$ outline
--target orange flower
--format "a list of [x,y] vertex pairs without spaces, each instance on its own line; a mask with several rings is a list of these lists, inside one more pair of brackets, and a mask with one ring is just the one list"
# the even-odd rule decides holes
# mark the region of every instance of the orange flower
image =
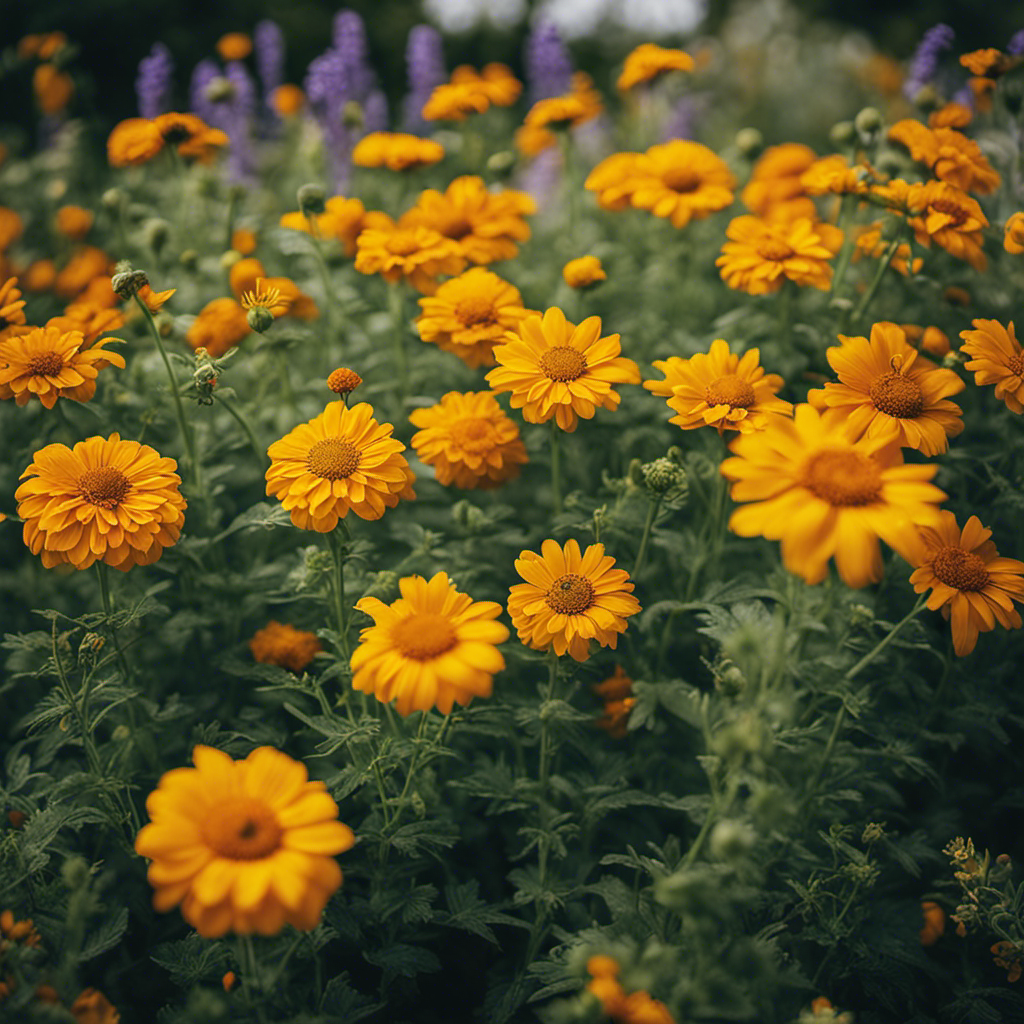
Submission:
[[115,126],[107,140],[108,163],[113,167],[133,166],[151,161],[163,148],[164,142],[162,134],[154,122],[144,118],[130,118],[120,122]]
[[121,1018],[119,1013],[102,993],[93,988],[87,988],[81,992],[70,1007],[70,1011],[77,1024],[118,1024]]
[[108,270],[112,261],[104,251],[94,246],[84,246],[77,251],[57,274],[54,289],[58,296],[69,299],[79,296],[96,277],[108,276]]
[[[26,290],[32,292],[44,292],[50,290],[54,285],[57,273],[54,261],[49,259],[40,259],[30,264],[21,275],[21,283]],[[0,310],[0,316],[4,315]]]
[[270,103],[275,112],[282,118],[294,116],[302,110],[306,102],[306,96],[301,88],[293,84],[286,83],[274,89],[270,96]]
[[496,392],[511,392],[511,408],[522,409],[526,422],[541,423],[555,418],[558,427],[568,432],[575,431],[579,418],[592,419],[598,406],[612,411],[618,407],[621,398],[612,386],[623,383],[640,383],[639,367],[633,361],[621,356],[620,335],[601,336],[601,319],[595,316],[589,317],[577,326],[569,322],[559,308],[551,307],[541,316],[535,312],[523,319],[515,330],[506,333],[506,343],[495,348],[493,353],[500,366],[488,373],[486,379]]
[[449,275],[458,274],[464,267],[466,262],[458,243],[441,235],[438,231],[423,226],[395,227],[363,230],[357,239],[357,249],[354,266],[357,271],[364,274],[379,274],[391,284],[405,280],[422,293],[431,295],[437,288],[437,276],[444,274]]
[[571,287],[578,290],[585,290],[607,279],[606,274],[599,259],[591,254],[568,261],[563,268],[563,280]]
[[158,116],[153,122],[167,145],[176,145],[179,153],[184,159],[193,159],[203,163],[209,162],[220,148],[228,145],[229,141],[228,137],[222,130],[212,128],[196,115],[189,113],[170,112]]
[[969,263],[980,273],[987,268],[987,259],[982,249],[982,231],[989,223],[977,202],[965,193],[944,182],[932,181],[921,185],[911,186],[909,199],[912,215],[908,220],[918,242],[928,247],[933,241],[952,255]]
[[24,311],[25,300],[21,298],[22,293],[17,287],[18,279],[13,276],[0,285],[0,342],[22,332],[17,329],[27,322]]
[[104,308],[84,303],[78,303],[67,306],[63,315],[54,317],[47,321],[45,327],[57,327],[63,332],[80,330],[84,337],[83,348],[88,348],[100,335],[119,328],[125,324],[125,319],[120,310]]
[[[325,239],[335,239],[341,243],[347,257],[356,253],[356,241],[363,228],[371,226],[366,223],[367,213],[362,202],[357,199],[347,199],[341,196],[335,196],[326,200],[324,214],[312,216],[313,234]],[[310,220],[301,211],[284,214],[280,219],[280,226],[310,234]]]
[[933,129],[942,128],[954,128],[958,129],[966,127],[970,124],[973,118],[973,110],[963,104],[951,101],[929,115],[928,126]]
[[600,94],[594,89],[592,79],[584,72],[575,72],[572,77],[570,92],[561,96],[548,98],[537,102],[529,111],[522,126],[516,131],[514,139],[516,147],[523,155],[532,157],[557,143],[557,137],[552,129],[570,130],[593,119],[603,111],[603,104]]
[[976,76],[968,79],[968,84],[974,103],[975,109],[981,113],[988,113],[992,110],[993,96],[997,84],[995,80],[987,77]]
[[257,277],[253,290],[241,293],[241,306],[248,311],[255,309],[264,309],[275,318],[282,316],[289,310],[291,300],[283,296],[279,288],[269,285],[265,279]]
[[238,228],[233,231],[231,239],[231,249],[232,249],[244,256],[251,255],[255,250],[257,246],[257,236],[252,230],[245,228]]
[[154,292],[148,283],[139,288],[137,295],[142,300],[151,313],[157,313],[163,306],[175,293],[178,289],[169,289],[159,292]]
[[1011,254],[1019,254],[1024,253],[1024,212],[1015,212],[1007,220],[1004,229],[1004,249]]
[[444,156],[444,148],[435,141],[409,134],[385,132],[381,131],[368,134],[359,141],[353,149],[351,159],[356,166],[371,168],[385,167],[390,170],[399,172],[412,170],[438,163]]
[[966,370],[974,372],[976,386],[995,385],[995,397],[1005,402],[1008,409],[1017,414],[1024,413],[1024,351],[1015,336],[1014,324],[1011,320],[1005,328],[996,320],[974,319],[972,323],[973,330],[966,330],[960,333],[963,343],[961,351],[972,358],[964,364]]
[[186,339],[193,349],[205,348],[214,359],[223,355],[233,346],[248,336],[251,331],[248,321],[246,310],[234,299],[227,296],[209,301],[202,309],[186,333]]
[[74,83],[70,75],[49,63],[44,63],[37,66],[33,74],[33,88],[39,107],[43,114],[53,116],[62,112],[69,104],[74,93]]
[[359,387],[362,383],[362,378],[355,371],[345,367],[339,367],[330,373],[326,382],[329,389],[340,396],[345,397]]
[[959,63],[975,76],[992,78],[996,78],[1020,63],[1020,58],[1005,54],[995,48],[985,48],[961,55]]
[[475,83],[452,84],[444,83],[434,89],[422,110],[422,116],[425,121],[444,120],[463,121],[469,113],[485,113],[491,104],[485,93],[479,89]]
[[632,695],[632,679],[627,676],[620,665],[616,665],[614,674],[603,682],[592,686],[593,692],[605,701],[603,718],[597,720],[596,725],[606,731],[613,738],[620,739],[626,735],[628,718],[636,702]]
[[946,926],[946,914],[943,908],[937,903],[933,901],[921,901],[921,909],[924,923],[919,933],[921,946],[933,946],[945,932]]
[[450,392],[444,395],[437,405],[415,410],[408,418],[420,430],[412,436],[411,445],[422,462],[433,467],[439,484],[469,489],[478,488],[491,489],[518,475],[522,464],[528,461],[526,450],[516,425],[504,412],[490,392]]
[[938,178],[951,184],[964,191],[973,191],[986,195],[997,190],[1002,180],[975,142],[952,128],[931,129],[913,120],[904,120],[892,125],[888,138],[906,146],[914,160],[928,166]]
[[275,620],[270,620],[265,627],[257,631],[249,642],[250,651],[257,662],[277,665],[298,673],[311,663],[315,655],[322,650],[322,646],[314,633],[299,630],[288,624],[283,624]]
[[596,193],[598,205],[604,209],[615,211],[624,209],[630,205],[634,181],[639,175],[637,169],[642,160],[642,154],[633,152],[620,152],[607,157],[594,167],[584,182],[585,188]]
[[739,196],[749,210],[764,217],[769,216],[776,208],[798,200],[802,204],[793,210],[794,214],[813,218],[817,215],[812,202],[803,198],[806,192],[800,180],[802,174],[809,169],[817,159],[815,152],[806,145],[795,143],[786,143],[767,148],[753,166],[750,179]]
[[0,206],[0,254],[21,236],[24,227],[22,219],[14,210]]
[[616,84],[619,91],[627,91],[637,85],[649,82],[665,73],[673,71],[691,72],[695,68],[693,58],[681,50],[664,48],[653,43],[645,43],[638,46],[628,54]]
[[487,64],[479,71],[468,65],[461,65],[455,68],[450,77],[450,84],[457,86],[465,86],[476,90],[486,97],[489,103],[496,106],[510,106],[516,102],[522,91],[522,84],[513,74],[510,68],[502,63],[492,62]]
[[55,221],[56,230],[60,233],[73,240],[80,241],[87,235],[93,224],[94,217],[91,212],[81,207],[72,205],[64,205],[57,210]]
[[716,263],[721,269],[721,276],[729,287],[756,295],[769,294],[779,291],[787,279],[798,285],[828,290],[832,277],[832,268],[828,263],[837,250],[832,238],[808,219],[800,218],[790,222],[769,222],[744,214],[733,219],[725,231],[730,241],[724,244]]
[[[858,262],[863,258],[881,259],[887,250],[891,240],[883,238],[883,222],[876,222],[872,224],[861,226],[855,239],[853,261]],[[909,243],[899,243],[890,262],[891,268],[905,277],[919,272],[923,266],[923,259],[919,257],[912,257],[912,249]]]
[[253,44],[249,35],[241,32],[232,32],[224,35],[219,38],[216,44],[217,51],[224,61],[242,61],[252,52]]
[[995,965],[1008,971],[1007,979],[1009,983],[1014,983],[1020,979],[1022,972],[1022,961],[1024,961],[1024,950],[1013,942],[1003,940],[993,944],[990,948]]
[[930,326],[926,328],[913,324],[900,324],[900,328],[904,333],[908,341],[920,350],[928,353],[937,359],[941,359],[951,351],[951,345],[948,336],[937,327]]
[[604,1013],[616,1024],[676,1024],[664,1003],[654,999],[645,990],[637,990],[627,996],[617,977],[620,969],[618,964],[613,958],[606,956],[592,956],[587,963],[587,970],[593,978],[587,985],[587,990],[600,1001]]
[[865,162],[852,167],[845,157],[837,154],[816,160],[800,177],[800,183],[809,195],[845,195],[849,194],[864,195],[868,193],[870,185],[877,175],[873,168]]

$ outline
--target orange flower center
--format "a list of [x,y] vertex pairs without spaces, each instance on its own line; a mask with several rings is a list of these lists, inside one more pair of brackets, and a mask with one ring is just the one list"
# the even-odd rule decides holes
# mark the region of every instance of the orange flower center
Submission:
[[586,577],[573,573],[567,573],[557,579],[546,595],[546,603],[556,613],[569,615],[582,613],[592,605],[595,593],[593,585]]
[[749,408],[756,400],[754,389],[748,381],[735,374],[728,374],[713,381],[705,389],[705,400],[709,406],[726,405],[733,407]]
[[540,369],[551,380],[565,382],[578,379],[587,370],[587,363],[584,355],[570,346],[556,346],[546,350],[540,358],[539,363]]
[[342,367],[331,372],[327,379],[327,385],[330,390],[338,394],[348,394],[355,390],[362,382],[362,378],[353,370]]
[[78,486],[81,497],[91,504],[108,509],[116,508],[125,498],[131,487],[130,480],[118,469],[111,466],[103,466],[87,470],[78,480]]
[[756,251],[763,259],[771,261],[781,261],[791,257],[795,254],[795,250],[783,240],[768,236],[759,240],[756,246]]
[[387,242],[387,248],[392,254],[402,256],[408,256],[418,251],[421,247],[419,242],[414,232],[408,231],[399,231],[392,234]]
[[913,419],[921,415],[924,407],[924,400],[919,383],[895,370],[875,378],[869,386],[869,396],[876,409],[881,412],[897,418]]
[[1006,364],[1010,372],[1017,377],[1024,377],[1024,350],[1010,357]]
[[466,327],[495,324],[497,319],[493,301],[485,296],[475,295],[469,295],[459,300],[455,305],[454,310],[456,318]]
[[358,468],[360,461],[360,451],[349,442],[338,438],[327,438],[316,442],[310,449],[306,458],[307,467],[312,474],[323,479],[332,480],[347,478]]
[[959,591],[981,591],[989,582],[989,574],[984,561],[980,556],[956,546],[948,546],[943,548],[934,556],[931,567],[934,574],[941,582]]
[[454,421],[449,428],[451,439],[463,450],[475,453],[489,450],[494,447],[494,428],[489,420],[479,417],[469,417]]
[[419,661],[425,661],[438,657],[451,649],[457,642],[456,633],[450,621],[443,615],[431,613],[420,613],[409,616],[393,627],[390,638],[403,656]]
[[278,849],[283,835],[283,831],[273,811],[261,800],[245,796],[237,796],[212,807],[208,818],[202,823],[200,830],[203,839],[211,848],[223,857],[233,860],[254,860],[267,857]]
[[949,217],[952,222],[953,226],[961,226],[966,220],[968,216],[967,211],[953,201],[948,199],[938,199],[929,204],[932,210],[943,214]]
[[33,355],[26,365],[30,374],[41,376],[56,376],[64,367],[64,360],[60,353],[53,351],[49,351]]
[[696,172],[685,166],[667,168],[661,175],[662,182],[670,189],[679,193],[691,193],[698,190],[701,184],[701,178]]
[[803,483],[814,495],[832,505],[842,507],[867,505],[877,501],[880,496],[882,483],[881,468],[875,461],[866,455],[856,451],[827,449],[812,456],[805,465]]

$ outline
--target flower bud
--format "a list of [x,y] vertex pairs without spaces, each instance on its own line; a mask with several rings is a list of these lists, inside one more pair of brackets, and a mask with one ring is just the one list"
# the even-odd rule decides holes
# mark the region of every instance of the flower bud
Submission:
[[228,103],[234,98],[236,91],[234,84],[227,78],[218,76],[210,81],[203,91],[204,96],[209,102],[217,104],[222,103]]
[[308,217],[319,215],[325,213],[325,203],[326,197],[324,189],[318,184],[305,184],[298,189],[297,194],[298,204],[301,212]]
[[341,112],[341,123],[346,129],[353,130],[359,130],[365,125],[365,114],[362,106],[357,100],[349,100],[344,105]]
[[247,321],[251,329],[256,332],[261,334],[266,331],[273,325],[275,318],[272,312],[264,306],[257,305],[249,309],[247,315]]
[[229,249],[222,254],[219,261],[222,269],[228,271],[244,257],[235,250]]
[[712,856],[720,860],[737,860],[749,853],[756,841],[756,836],[751,826],[743,822],[731,819],[725,819],[715,824],[709,837],[709,849]]
[[101,198],[101,204],[107,209],[111,211],[117,211],[121,206],[126,197],[125,191],[117,187],[112,187],[103,192]]
[[199,254],[195,249],[186,249],[179,255],[179,261],[184,268],[189,272],[193,272],[198,268]]
[[146,222],[144,230],[147,243],[155,255],[159,255],[169,238],[170,234],[170,226],[168,222],[160,218],[153,218]]
[[342,396],[348,395],[362,384],[362,379],[355,371],[345,367],[339,367],[330,373],[327,379],[327,386],[333,392]]
[[923,85],[915,94],[912,101],[922,112],[928,113],[937,109],[943,105],[943,99],[933,85]]
[[833,125],[829,133],[830,140],[836,147],[841,148],[849,145],[855,140],[855,127],[852,121],[841,121]]
[[143,286],[149,284],[146,272],[141,270],[134,270],[129,261],[121,261],[116,264],[111,280],[111,286],[114,292],[121,298],[125,300],[134,297]]
[[876,108],[868,106],[859,111],[854,120],[854,125],[857,131],[862,137],[872,138],[883,128],[884,120],[880,112]]
[[672,492],[685,492],[687,488],[687,476],[685,470],[670,458],[662,457],[641,466],[643,482],[652,497],[661,498]]
[[486,167],[489,172],[498,176],[503,176],[509,173],[516,163],[516,156],[514,152],[509,150],[502,150],[491,155],[487,160]]
[[762,134],[757,128],[748,127],[738,130],[735,139],[735,146],[746,159],[754,159],[764,149],[764,139]]
[[112,740],[116,743],[126,743],[131,737],[131,730],[126,724],[120,724],[115,728],[111,734]]

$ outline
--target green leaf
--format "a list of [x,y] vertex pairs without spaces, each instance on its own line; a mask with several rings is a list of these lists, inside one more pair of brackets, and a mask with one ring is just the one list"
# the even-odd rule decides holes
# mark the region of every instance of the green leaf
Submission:
[[395,943],[382,950],[364,951],[363,956],[370,963],[383,969],[386,973],[408,977],[413,977],[419,974],[436,972],[441,969],[441,962],[435,954],[426,949],[402,943]]
[[114,947],[127,929],[128,921],[128,907],[121,907],[111,916],[105,919],[99,927],[87,937],[79,957],[81,961],[89,960],[101,954]]

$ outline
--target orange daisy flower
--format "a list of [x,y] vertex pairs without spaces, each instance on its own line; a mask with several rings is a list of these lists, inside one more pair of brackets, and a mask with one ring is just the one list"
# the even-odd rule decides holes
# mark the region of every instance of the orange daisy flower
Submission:
[[108,254],[96,246],[83,246],[73,255],[58,273],[55,281],[54,290],[59,297],[67,299],[77,298],[97,277],[108,277],[107,285],[109,289],[109,277],[108,270],[112,262]]
[[249,642],[250,650],[256,662],[278,665],[297,673],[302,671],[322,649],[319,639],[311,632],[299,630],[290,625],[271,620],[265,627],[257,631]]
[[357,199],[347,199],[341,196],[334,196],[325,200],[325,213],[308,218],[300,211],[286,213],[280,217],[280,226],[294,230],[310,233],[310,219],[313,224],[313,233],[321,238],[340,241],[347,257],[354,255],[356,250],[356,240],[365,226],[366,211],[362,202]]
[[57,327],[61,332],[80,331],[84,337],[83,348],[89,348],[101,334],[121,328],[125,323],[125,319],[120,310],[101,308],[87,304],[73,304],[66,307],[64,314],[49,319],[44,327]]
[[595,316],[589,317],[578,326],[570,323],[560,309],[552,306],[541,316],[535,313],[523,319],[515,331],[506,332],[506,344],[495,347],[494,355],[499,365],[485,377],[494,391],[511,392],[510,403],[513,408],[522,409],[526,422],[543,423],[554,417],[558,426],[569,433],[575,431],[579,417],[592,419],[598,406],[614,411],[621,400],[613,385],[623,383],[641,383],[640,372],[635,362],[621,356],[620,335],[601,336],[601,319]]
[[937,178],[953,185],[962,190],[988,195],[999,188],[1001,179],[975,141],[951,127],[930,128],[911,119],[896,122],[890,129],[889,138],[905,146],[913,159],[931,169]]
[[933,129],[940,128],[963,128],[968,126],[973,119],[973,112],[971,108],[960,103],[950,102],[930,114],[928,120],[928,126]]
[[478,87],[476,83],[464,83],[458,84],[446,83],[436,86],[422,109],[421,115],[425,121],[444,120],[463,121],[470,113],[484,113],[489,109],[490,101],[485,92]]
[[193,349],[205,348],[213,358],[219,358],[251,333],[246,310],[232,297],[222,297],[210,301],[202,309],[186,333],[186,340]]
[[26,323],[26,317],[24,311],[25,301],[21,297],[22,293],[17,287],[18,281],[17,277],[10,277],[0,287],[0,342],[17,333],[15,329],[20,327]]
[[1012,254],[1019,254],[1024,253],[1024,212],[1016,212],[1008,218],[1004,227],[1004,250]]
[[866,162],[851,166],[845,157],[839,154],[834,154],[817,160],[800,176],[799,181],[809,195],[865,195],[878,175]]
[[963,343],[961,351],[972,358],[964,364],[966,370],[974,372],[976,386],[995,385],[995,398],[1003,401],[1012,412],[1019,414],[1024,413],[1024,350],[1016,338],[1013,321],[1005,327],[996,320],[974,319],[972,323],[973,330],[966,330],[960,333]]
[[833,237],[809,219],[799,218],[791,222],[767,222],[756,217],[744,215],[733,219],[725,231],[730,241],[723,245],[721,254],[716,261],[723,279],[729,287],[755,295],[769,294],[779,291],[787,279],[798,285],[828,290],[832,277],[832,268],[827,261],[833,257],[838,249]]
[[908,343],[904,331],[894,323],[880,322],[871,327],[870,338],[839,336],[842,345],[827,349],[826,358],[840,381],[826,383],[823,389],[808,392],[808,401],[819,409],[831,408],[844,410],[851,435],[865,436],[916,449],[930,457],[948,450],[948,439],[963,432],[962,409],[947,398],[964,390],[965,384],[955,372],[918,359],[919,352]]
[[107,141],[108,162],[113,167],[134,166],[148,162],[160,153],[164,145],[164,138],[155,123],[149,119],[137,117],[126,119],[118,123],[111,132]]
[[451,239],[428,227],[395,225],[389,228],[367,228],[357,237],[357,249],[354,266],[357,271],[364,274],[379,274],[390,284],[405,280],[422,293],[431,294],[437,290],[438,284],[436,279],[440,274],[453,275],[461,272],[466,262],[459,245]]
[[487,63],[479,72],[469,65],[461,65],[455,68],[450,77],[450,84],[457,86],[465,86],[476,90],[483,94],[493,106],[510,106],[517,101],[522,91],[522,84],[514,75],[507,65],[497,62]]
[[584,72],[575,72],[572,76],[570,91],[562,96],[552,97],[537,102],[529,111],[522,126],[516,130],[514,137],[515,146],[525,156],[532,157],[557,144],[558,140],[555,130],[570,130],[595,118],[604,110],[601,94],[594,89],[591,77]]
[[569,261],[563,268],[562,277],[568,286],[578,290],[585,290],[608,278],[599,258],[591,255],[586,255]]
[[1021,629],[1022,619],[1013,602],[1024,603],[1024,561],[1000,557],[991,539],[992,531],[982,526],[977,516],[972,515],[961,531],[952,512],[942,510],[940,522],[920,530],[925,551],[912,564],[917,567],[909,579],[918,594],[931,590],[926,606],[931,610],[941,610],[945,618],[951,621],[954,650],[961,658],[975,649],[979,633],[992,630],[997,622],[1007,629]]
[[763,431],[741,434],[730,446],[734,456],[721,462],[720,471],[732,483],[732,500],[751,503],[734,511],[728,525],[737,535],[781,541],[783,565],[812,585],[825,579],[829,558],[835,557],[840,577],[850,587],[861,587],[881,579],[882,565],[878,537],[911,562],[921,548],[917,527],[937,524],[940,504],[947,495],[929,482],[937,472],[937,465],[902,465],[897,450],[876,437],[851,441],[849,432],[833,412],[822,415],[808,403],[796,406],[793,419],[774,417]]
[[[855,263],[864,258],[882,259],[892,239],[883,238],[883,225],[881,221],[857,228],[853,258]],[[890,268],[905,277],[919,272],[923,266],[923,258],[912,256],[912,249],[909,243],[899,243],[890,262]]]
[[806,191],[800,177],[817,161],[817,154],[808,146],[796,143],[785,143],[767,148],[754,164],[749,181],[740,194],[741,199],[748,209],[764,218],[773,217],[785,211],[786,215],[783,219],[792,219],[799,216],[815,219],[816,211],[813,202],[806,198]]
[[438,405],[413,411],[408,419],[420,429],[412,438],[411,444],[421,461],[433,467],[438,483],[465,488],[493,488],[519,474],[520,466],[528,461],[526,450],[516,425],[504,412],[490,392],[461,393],[452,391],[444,395]]
[[170,112],[159,116],[152,121],[166,144],[176,146],[179,154],[184,158],[204,162],[211,160],[218,150],[228,145],[230,141],[226,133],[219,129],[212,128],[196,115],[189,113]]
[[58,209],[55,218],[55,227],[59,233],[73,240],[80,241],[87,235],[93,224],[94,216],[91,212],[81,207],[73,205],[65,205]]
[[638,46],[628,54],[616,83],[618,90],[625,92],[640,84],[645,84],[668,72],[674,71],[691,72],[695,66],[693,58],[681,50],[665,48],[651,43],[645,43]]
[[921,185],[911,186],[908,201],[912,215],[907,219],[918,242],[927,247],[934,242],[953,256],[966,261],[980,273],[987,268],[987,259],[982,249],[983,240],[982,231],[989,223],[976,200],[946,182],[932,181]]
[[45,63],[37,66],[33,73],[33,90],[40,109],[43,114],[51,116],[61,113],[69,104],[74,94],[74,82],[70,75],[58,69],[54,64]]
[[782,376],[767,373],[759,364],[759,348],[752,348],[741,356],[731,352],[728,342],[716,338],[707,354],[698,353],[689,359],[677,357],[656,361],[652,364],[665,375],[665,381],[647,380],[642,385],[654,394],[665,398],[670,408],[678,414],[668,420],[686,431],[708,425],[715,426],[719,431],[736,430],[744,433],[764,428],[772,416],[792,416],[793,405],[775,397],[784,383]]
[[604,715],[594,724],[607,732],[612,738],[621,739],[626,735],[629,716],[637,701],[632,695],[633,680],[624,672],[621,665],[616,665],[614,674],[601,683],[592,685],[593,692],[604,701]]
[[445,156],[443,147],[435,141],[410,134],[383,132],[370,133],[362,138],[353,149],[351,158],[354,165],[369,168],[383,167],[396,172],[408,171],[438,163]]

